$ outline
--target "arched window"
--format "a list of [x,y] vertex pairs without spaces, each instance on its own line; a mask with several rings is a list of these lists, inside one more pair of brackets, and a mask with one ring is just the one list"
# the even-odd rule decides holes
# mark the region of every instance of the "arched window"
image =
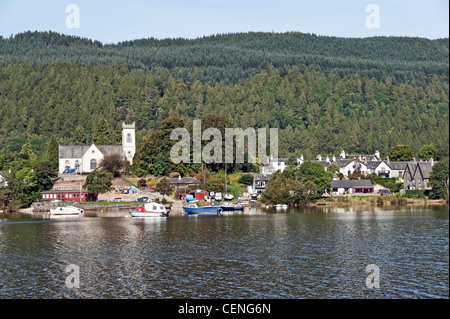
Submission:
[[132,137],[131,133],[128,133],[127,136],[127,143],[132,143]]
[[95,170],[97,167],[97,160],[95,159],[91,159],[90,164],[90,168],[91,170]]

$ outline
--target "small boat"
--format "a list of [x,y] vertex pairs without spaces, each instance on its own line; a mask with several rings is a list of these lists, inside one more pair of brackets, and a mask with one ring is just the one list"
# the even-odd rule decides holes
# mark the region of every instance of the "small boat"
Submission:
[[130,210],[129,213],[131,217],[139,218],[150,217],[168,217],[171,210],[167,210],[165,206],[161,204],[155,203],[147,203],[142,207],[136,207],[134,211]]
[[243,211],[244,207],[243,205],[239,204],[226,203],[226,204],[221,205],[221,207],[224,212],[227,211]]
[[186,216],[187,215],[219,215],[222,211],[222,207],[218,205],[213,205],[209,206],[199,207],[195,204],[190,204],[187,206],[183,207]]
[[287,209],[288,207],[288,205],[286,204],[276,204],[276,209]]
[[226,194],[222,197],[227,201],[229,201],[233,200],[234,196],[231,194]]
[[54,216],[57,215],[80,215],[84,213],[84,211],[82,208],[78,208],[74,206],[64,206],[62,207],[58,207],[54,209],[50,209],[50,215]]

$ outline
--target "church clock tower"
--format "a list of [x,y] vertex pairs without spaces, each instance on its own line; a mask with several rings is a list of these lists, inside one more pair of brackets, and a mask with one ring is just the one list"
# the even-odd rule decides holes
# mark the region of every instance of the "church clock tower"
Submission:
[[123,121],[122,126],[122,145],[124,157],[132,164],[134,155],[135,155],[136,150],[135,129],[135,121],[131,124],[126,124]]

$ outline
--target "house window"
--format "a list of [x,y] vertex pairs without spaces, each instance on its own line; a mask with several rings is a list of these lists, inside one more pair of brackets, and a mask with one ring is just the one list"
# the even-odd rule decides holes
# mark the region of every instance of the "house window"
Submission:
[[95,159],[91,159],[90,164],[90,168],[91,170],[95,170],[97,167],[97,160]]
[[79,160],[76,160],[75,163],[75,170],[79,170],[80,168],[80,164]]
[[68,160],[65,161],[65,166],[66,168],[70,168],[70,161]]

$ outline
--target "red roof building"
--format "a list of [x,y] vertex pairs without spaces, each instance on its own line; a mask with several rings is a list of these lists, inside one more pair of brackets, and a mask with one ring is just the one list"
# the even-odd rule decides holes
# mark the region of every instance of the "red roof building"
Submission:
[[50,190],[41,192],[43,201],[53,201],[55,200],[68,201],[83,202],[96,200],[96,196],[93,194],[89,194],[89,192],[85,190]]

